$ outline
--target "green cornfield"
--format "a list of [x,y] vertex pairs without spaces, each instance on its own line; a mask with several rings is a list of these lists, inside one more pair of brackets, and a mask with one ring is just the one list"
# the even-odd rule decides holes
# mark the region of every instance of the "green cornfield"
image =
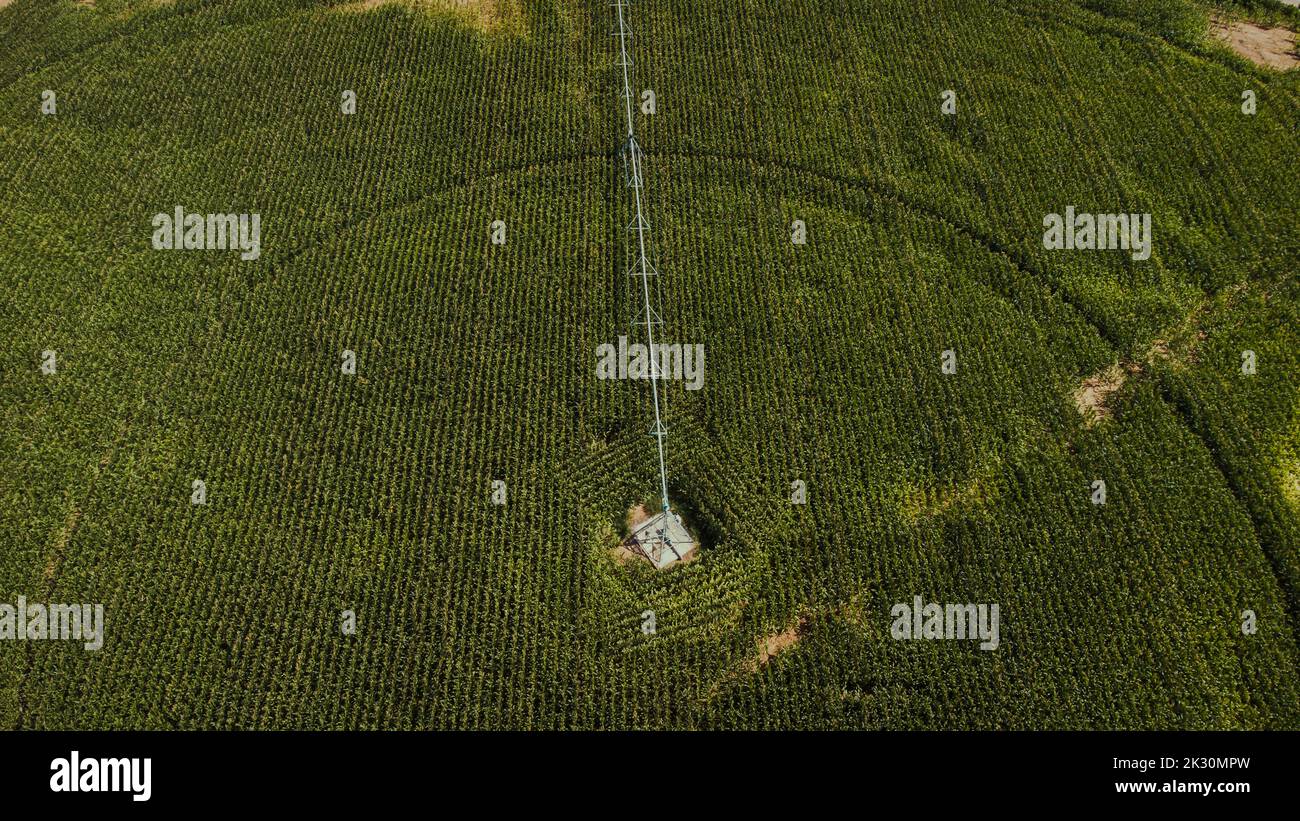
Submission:
[[[40,729],[713,729],[1300,729],[1300,71],[1260,67],[1218,42],[1210,20],[1251,18],[1296,30],[1300,12],[1277,4],[1139,0],[634,0],[635,83],[656,93],[655,114],[636,113],[667,335],[708,352],[702,390],[665,382],[669,492],[702,543],[695,560],[661,571],[616,552],[629,506],[658,499],[647,384],[597,380],[595,350],[629,332],[636,295],[626,274],[629,209],[619,150],[624,130],[615,15],[607,0],[97,0],[15,0],[0,7],[0,602],[102,603],[103,648],[67,641],[0,640],[0,727]],[[1152,215],[1152,255],[1044,249],[1044,217],[1066,210]],[[261,214],[261,257],[224,250],[156,251],[151,218],[174,210]],[[891,610],[920,596],[927,603],[998,603],[1001,642],[897,640]]]

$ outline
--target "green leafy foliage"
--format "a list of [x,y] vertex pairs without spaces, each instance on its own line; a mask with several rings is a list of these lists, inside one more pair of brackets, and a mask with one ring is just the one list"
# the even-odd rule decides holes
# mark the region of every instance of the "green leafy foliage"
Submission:
[[[637,124],[646,149],[647,197],[670,337],[707,347],[704,390],[668,389],[670,492],[706,541],[698,560],[661,573],[611,556],[626,507],[655,494],[646,386],[595,379],[595,348],[629,331],[612,14],[604,2],[528,3],[518,24],[489,30],[404,3],[359,10],[326,3],[186,2],[84,8],[63,0],[17,0],[0,22],[0,599],[103,602],[108,621],[103,651],[61,643],[0,642],[0,725],[17,727],[200,728],[1300,728],[1297,624],[1300,371],[1294,276],[1300,245],[1296,79],[1221,62],[1190,37],[1204,15],[1189,3],[655,1],[636,4],[638,84],[658,91],[658,113]],[[1065,208],[1154,214],[1155,254],[1145,263],[1120,253],[1044,251],[1041,219]],[[263,215],[263,256],[151,250],[150,216],[175,207]],[[1002,646],[891,639],[889,608],[918,594],[933,602],[998,602]],[[1119,361],[1133,367],[1106,420],[1088,426],[1070,397],[1084,379]],[[795,626],[795,641],[766,660],[760,643]],[[41,90],[59,92],[58,116],[38,115]],[[1239,112],[1244,83],[1260,93],[1255,117]],[[1258,352],[1258,375],[1237,373],[1244,348]],[[491,505],[491,480],[508,481],[509,504]],[[56,376],[38,370],[42,350],[60,352]],[[487,226],[506,220],[508,244],[491,246]],[[208,483],[208,504],[190,505],[192,479]],[[807,482],[808,505],[789,504],[792,480]],[[807,222],[808,245],[790,244],[791,220]],[[357,91],[357,114],[340,115],[342,90]],[[340,373],[341,350],[357,352],[356,376]],[[1106,506],[1088,500],[1095,478],[1110,488]],[[357,635],[339,630],[342,610],[357,613]],[[958,352],[958,374],[939,371],[946,349]],[[956,116],[939,111],[945,89],[956,91]],[[1259,632],[1242,635],[1244,610],[1257,612]]]

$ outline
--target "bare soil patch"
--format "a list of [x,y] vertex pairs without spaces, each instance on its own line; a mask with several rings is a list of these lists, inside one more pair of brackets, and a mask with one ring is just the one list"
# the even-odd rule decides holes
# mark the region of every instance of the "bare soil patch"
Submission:
[[642,503],[632,505],[628,510],[625,518],[626,532],[630,533],[639,525],[651,517],[649,509]]
[[619,534],[612,523],[602,524],[599,536],[599,542],[604,545],[610,557],[620,566],[624,566],[639,560],[645,561],[641,554],[627,544],[625,538]]
[[1228,21],[1218,18],[1211,18],[1211,32],[1215,37],[1228,45],[1234,52],[1259,65],[1279,70],[1288,70],[1300,65],[1300,55],[1297,51],[1296,33],[1284,27],[1267,28],[1247,21]]
[[639,561],[645,561],[644,556],[629,546],[625,543],[621,543],[609,550],[612,557],[618,565],[623,566]]
[[635,504],[628,509],[624,519],[624,530],[619,542],[611,551],[611,555],[620,566],[626,565],[638,561],[646,561],[644,556],[631,540],[630,535],[637,526],[649,518],[651,514],[644,504]]
[[1125,383],[1129,371],[1118,364],[1112,364],[1083,381],[1079,388],[1074,391],[1072,398],[1079,413],[1084,417],[1085,425],[1091,427],[1113,416],[1113,410],[1110,405],[1111,398]]
[[[1201,327],[1212,307],[1212,300],[1207,299],[1190,311],[1184,319],[1164,329],[1161,336],[1151,340],[1144,351],[1137,353],[1135,359],[1123,358],[1085,379],[1071,396],[1077,410],[1084,419],[1085,426],[1091,427],[1114,416],[1113,399],[1129,379],[1146,378],[1148,369],[1161,365],[1183,370],[1197,363],[1201,346],[1208,336],[1207,332]],[[1230,300],[1242,292],[1246,286],[1231,286],[1222,298]]]
[[758,660],[755,669],[767,664],[778,655],[798,643],[808,623],[808,616],[802,616],[794,625],[779,633],[764,638],[760,643]]

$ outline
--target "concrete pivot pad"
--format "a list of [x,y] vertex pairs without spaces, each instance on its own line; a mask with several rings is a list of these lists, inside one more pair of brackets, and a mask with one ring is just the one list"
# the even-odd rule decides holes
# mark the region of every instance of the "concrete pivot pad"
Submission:
[[644,521],[633,530],[631,538],[638,548],[658,569],[662,569],[675,562],[688,558],[697,548],[697,544],[678,516],[670,512],[658,514]]

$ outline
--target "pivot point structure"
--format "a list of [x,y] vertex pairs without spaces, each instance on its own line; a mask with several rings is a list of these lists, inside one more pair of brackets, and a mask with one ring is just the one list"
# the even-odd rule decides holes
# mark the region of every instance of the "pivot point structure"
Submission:
[[647,559],[658,569],[662,569],[676,562],[688,559],[698,546],[679,516],[675,512],[666,511],[648,519],[635,527],[630,535],[630,539]]

